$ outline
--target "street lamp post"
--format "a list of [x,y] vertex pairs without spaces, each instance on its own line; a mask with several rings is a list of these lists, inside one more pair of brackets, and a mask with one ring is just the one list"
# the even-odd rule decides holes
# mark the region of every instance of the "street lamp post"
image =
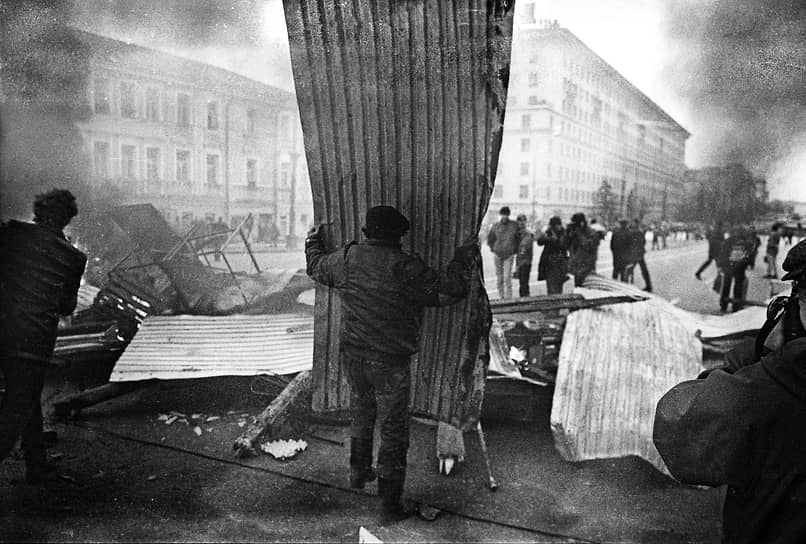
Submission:
[[289,153],[291,161],[291,183],[289,199],[289,239],[292,240],[292,244],[295,244],[295,208],[296,186],[296,178],[297,164],[300,154],[296,149],[292,149]]

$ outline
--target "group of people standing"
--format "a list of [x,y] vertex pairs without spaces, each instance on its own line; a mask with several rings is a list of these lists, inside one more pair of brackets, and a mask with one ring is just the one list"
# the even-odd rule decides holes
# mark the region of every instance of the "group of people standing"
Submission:
[[640,267],[645,286],[645,291],[652,292],[652,282],[645,259],[645,250],[646,236],[639,219],[634,219],[631,223],[626,220],[619,221],[620,228],[614,231],[611,240],[611,249],[613,256],[613,269],[612,278],[632,284],[634,270],[636,266]]
[[510,208],[504,205],[499,212],[500,220],[492,226],[487,237],[487,243],[494,256],[498,293],[502,299],[512,299],[512,277],[519,280],[519,297],[530,296],[529,279],[531,274],[533,255],[533,246],[535,242],[543,248],[538,265],[538,281],[546,281],[548,294],[560,294],[569,273],[574,276],[575,285],[580,286],[586,277],[595,270],[599,244],[604,238],[605,230],[589,224],[583,212],[574,214],[570,223],[565,228],[559,215],[552,217],[547,227],[537,235],[528,230],[527,216],[520,214],[515,221],[510,220]]
[[[701,275],[713,261],[718,269],[718,275],[715,280],[714,289],[720,296],[720,310],[726,313],[729,303],[733,312],[742,309],[748,287],[747,270],[755,267],[758,253],[762,242],[755,230],[749,225],[737,225],[730,229],[727,235],[721,223],[717,223],[705,233],[708,244],[708,257],[694,274],[697,279],[702,279]],[[781,237],[778,224],[773,224],[767,240],[765,256],[766,270],[764,278],[773,279],[777,278],[777,258]]]

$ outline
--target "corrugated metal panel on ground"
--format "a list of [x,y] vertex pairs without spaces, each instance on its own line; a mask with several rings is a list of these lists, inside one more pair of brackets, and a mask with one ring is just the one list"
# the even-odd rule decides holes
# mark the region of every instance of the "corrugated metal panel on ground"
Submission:
[[585,278],[582,287],[592,290],[615,292],[622,294],[641,296],[647,296],[655,303],[658,310],[670,315],[676,316],[691,334],[698,334],[701,339],[715,339],[759,330],[766,319],[766,308],[758,306],[749,306],[737,312],[721,315],[708,315],[684,310],[670,303],[665,299],[656,295],[648,293],[632,285],[598,275],[593,274]]
[[100,289],[89,284],[84,284],[79,287],[77,294],[77,305],[75,311],[77,312],[89,308],[93,303],[95,298],[100,290]]
[[313,351],[313,317],[305,314],[280,314],[276,315],[239,315],[212,317],[204,316],[156,316],[147,318],[114,367],[110,381],[137,381],[147,379],[183,379],[230,375],[291,374],[311,368]]
[[702,348],[700,343],[674,314],[658,310],[661,302],[649,300],[573,312],[567,318],[560,351],[558,372],[551,416],[551,424],[557,449],[566,460],[575,461],[632,455],[639,455],[664,472],[665,467],[652,442],[652,431],[656,404],[662,395],[679,382],[695,378],[702,369]]
[[[407,249],[419,253],[431,266],[446,266],[456,245],[476,237],[492,191],[501,140],[508,75],[514,2],[510,0],[397,1],[391,0],[284,0],[296,89],[301,115],[316,221],[326,223],[325,238],[332,250],[359,237],[365,211],[373,205],[396,205],[411,221],[412,230],[404,240]],[[420,354],[413,364],[412,411],[459,426],[471,424],[480,409],[479,378],[483,384],[484,364],[479,364],[479,346],[486,342],[486,332],[480,332],[485,297],[479,282],[467,300],[452,308],[427,310],[423,326]],[[349,388],[338,358],[339,303],[336,293],[320,287],[316,298],[316,339],[313,374],[315,410],[345,409],[349,402]]]

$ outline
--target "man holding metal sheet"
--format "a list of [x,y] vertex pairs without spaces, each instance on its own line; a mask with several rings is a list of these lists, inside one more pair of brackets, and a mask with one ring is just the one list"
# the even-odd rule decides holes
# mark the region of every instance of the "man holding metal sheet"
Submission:
[[62,231],[78,212],[74,196],[67,190],[53,190],[37,197],[34,203],[34,224],[11,220],[0,227],[0,363],[5,379],[6,391],[0,406],[0,461],[7,456],[20,435],[25,456],[26,478],[29,483],[41,483],[48,473],[42,434],[43,426],[40,402],[46,367],[53,353],[59,317],[71,314],[77,303],[77,293],[87,258],[70,243]]
[[457,248],[453,259],[443,272],[430,268],[418,257],[402,251],[401,239],[409,230],[409,221],[395,207],[377,206],[368,210],[363,230],[366,239],[359,243],[353,242],[335,252],[326,252],[320,225],[311,230],[305,243],[308,276],[318,282],[338,290],[342,303],[341,353],[351,386],[351,429],[350,486],[359,489],[376,478],[376,472],[372,467],[374,426],[379,421],[381,438],[377,462],[378,492],[381,502],[381,518],[384,523],[404,519],[412,513],[401,502],[406,470],[406,460],[409,443],[410,357],[418,351],[419,333],[424,307],[456,303],[467,294],[473,263],[480,258],[478,244],[474,242]]

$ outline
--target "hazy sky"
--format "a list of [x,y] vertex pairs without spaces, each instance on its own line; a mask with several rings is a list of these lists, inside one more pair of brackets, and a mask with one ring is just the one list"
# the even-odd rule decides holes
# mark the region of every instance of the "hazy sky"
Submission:
[[[806,3],[796,0],[536,0],[536,18],[556,19],[691,132],[685,161],[692,168],[738,161],[767,178],[773,197],[806,201],[806,77],[806,50],[802,43],[806,30]],[[289,54],[281,0],[232,0],[225,2],[198,0],[165,3],[161,0],[76,0],[71,21],[85,28],[203,60],[280,87],[293,89]],[[533,1],[519,0],[517,6]]]

